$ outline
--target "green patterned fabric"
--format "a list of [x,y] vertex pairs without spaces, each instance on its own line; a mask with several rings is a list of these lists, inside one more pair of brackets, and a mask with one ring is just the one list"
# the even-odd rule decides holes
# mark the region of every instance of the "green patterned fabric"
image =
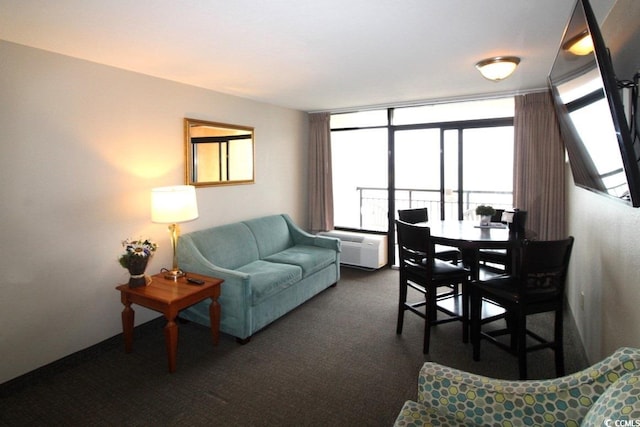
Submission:
[[[621,348],[608,358],[580,372],[556,379],[533,381],[505,381],[472,374],[434,363],[425,363],[419,374],[418,387],[418,402],[406,402],[396,422],[396,426],[462,425],[493,426],[580,426],[592,407],[604,414],[608,409],[599,409],[604,405],[620,411],[618,416],[624,415],[624,404],[612,402],[613,398],[624,398],[625,394],[636,394],[634,411],[638,411],[637,404],[639,386],[637,378],[640,367],[640,349]],[[593,426],[603,426],[605,419],[600,415],[594,415]],[[631,373],[630,379],[618,385],[620,378]],[[609,402],[600,402],[599,397],[605,393]]]
[[411,401],[406,401],[395,423],[395,427],[414,427],[437,426],[463,426],[467,425],[471,426],[474,424],[467,424],[456,419],[454,415],[449,413],[443,413],[434,408],[427,407],[419,403]]
[[[636,371],[625,375],[608,389],[598,400],[593,406],[586,416],[582,425],[587,427],[616,426],[636,426],[640,425],[640,372]],[[617,424],[616,421],[622,421]]]

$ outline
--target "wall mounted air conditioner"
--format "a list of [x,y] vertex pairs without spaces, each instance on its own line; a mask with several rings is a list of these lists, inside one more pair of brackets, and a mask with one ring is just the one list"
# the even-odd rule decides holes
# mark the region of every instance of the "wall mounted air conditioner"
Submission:
[[368,234],[342,231],[336,230],[322,232],[317,234],[337,238],[341,240],[341,264],[366,269],[377,269],[382,267],[387,264],[387,237],[383,235]]

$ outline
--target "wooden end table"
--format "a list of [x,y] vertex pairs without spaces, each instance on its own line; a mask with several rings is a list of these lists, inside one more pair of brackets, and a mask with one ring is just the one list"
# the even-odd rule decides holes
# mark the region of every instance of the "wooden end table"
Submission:
[[[220,286],[223,280],[193,273],[189,273],[175,282],[164,278],[164,272],[152,276],[150,285],[135,288],[131,288],[126,284],[115,287],[121,294],[121,300],[124,306],[122,313],[123,334],[126,353],[131,353],[133,345],[134,311],[131,307],[132,303],[160,312],[166,317],[167,323],[164,329],[169,368],[169,372],[175,372],[176,364],[178,333],[178,327],[175,321],[179,311],[211,297],[210,314],[212,338],[215,346],[219,341],[220,305],[217,300],[220,294]],[[187,282],[186,277],[192,278],[204,281],[203,285],[195,285]]]

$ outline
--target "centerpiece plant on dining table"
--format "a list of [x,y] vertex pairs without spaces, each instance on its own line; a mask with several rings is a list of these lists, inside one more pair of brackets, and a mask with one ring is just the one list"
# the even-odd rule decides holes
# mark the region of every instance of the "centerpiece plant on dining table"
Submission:
[[476,214],[480,216],[480,225],[489,225],[492,216],[495,215],[496,211],[492,206],[486,205],[478,205],[475,210]]

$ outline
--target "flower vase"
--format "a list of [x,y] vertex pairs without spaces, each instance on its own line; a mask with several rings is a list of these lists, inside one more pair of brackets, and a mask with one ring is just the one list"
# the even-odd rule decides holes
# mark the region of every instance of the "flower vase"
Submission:
[[491,220],[491,215],[481,215],[480,220],[480,225],[483,226],[487,226],[490,224]]
[[144,286],[146,286],[146,282],[145,271],[150,257],[144,256],[132,256],[129,261],[127,268],[129,272],[130,276],[129,283],[128,282],[129,287],[134,288]]

